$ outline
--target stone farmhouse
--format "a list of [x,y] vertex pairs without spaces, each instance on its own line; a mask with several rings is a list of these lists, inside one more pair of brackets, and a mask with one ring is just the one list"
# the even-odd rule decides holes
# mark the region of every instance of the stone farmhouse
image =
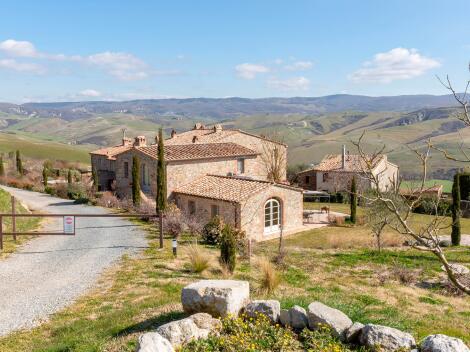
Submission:
[[[326,155],[319,164],[311,168],[298,173],[297,178],[299,187],[309,190],[316,191],[323,191],[331,193],[349,191],[353,176],[356,176],[356,180],[359,190],[366,190],[372,187],[370,180],[365,176],[367,169],[365,162],[357,155],[349,154],[344,146],[341,154]],[[373,159],[372,173],[379,178],[379,186],[381,190],[390,189],[395,186],[398,180],[399,172],[398,166],[388,161],[387,155],[380,155]]]
[[[167,172],[167,192],[169,199],[188,215],[195,216],[207,222],[213,217],[219,215],[227,222],[246,232],[248,237],[257,241],[278,237],[282,230],[285,235],[302,230],[303,195],[301,189],[289,186],[286,181],[287,145],[236,129],[223,129],[221,125],[209,128],[197,123],[192,130],[180,133],[172,132],[171,137],[165,140],[165,157]],[[158,143],[158,136],[152,144],[148,144],[145,137],[139,136],[133,140],[124,137],[120,145],[101,149],[91,152],[92,170],[97,173],[99,181],[99,189],[103,191],[112,190],[120,197],[130,196],[132,187],[132,161],[134,156],[138,156],[140,163],[140,183],[142,191],[149,197],[155,198]],[[278,172],[282,179],[277,182],[272,182],[270,160],[272,155],[281,156],[275,159],[281,161]]]

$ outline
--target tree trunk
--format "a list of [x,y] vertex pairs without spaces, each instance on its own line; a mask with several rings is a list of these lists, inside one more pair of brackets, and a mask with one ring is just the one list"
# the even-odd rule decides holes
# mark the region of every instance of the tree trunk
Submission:
[[160,209],[159,214],[159,244],[160,248],[163,248],[163,213]]

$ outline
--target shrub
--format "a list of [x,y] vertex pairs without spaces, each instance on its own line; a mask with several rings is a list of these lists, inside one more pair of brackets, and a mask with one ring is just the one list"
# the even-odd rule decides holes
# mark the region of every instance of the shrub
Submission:
[[76,200],[82,198],[87,198],[86,190],[84,186],[78,184],[74,184],[72,183],[67,185],[67,198],[71,199],[72,200]]
[[189,246],[187,251],[189,259],[190,269],[193,272],[197,273],[201,273],[208,269],[210,265],[210,258],[199,246],[195,245]]
[[118,208],[120,204],[120,203],[117,197],[111,192],[104,192],[102,193],[95,193],[96,200],[98,205],[103,207],[112,208]]
[[233,227],[229,224],[226,224],[223,229],[220,244],[220,260],[222,264],[226,266],[229,271],[233,273],[235,269],[236,265],[236,257],[237,243]]
[[[324,325],[317,330],[313,331],[306,329],[303,330],[300,335],[300,340],[302,344],[305,351],[337,352],[346,352],[353,351],[347,345],[342,343],[339,339],[333,336],[331,329],[328,326]],[[354,349],[354,351],[368,351],[365,347],[361,347],[358,349]]]
[[222,319],[222,328],[220,332],[212,334],[206,339],[194,340],[182,347],[181,352],[195,352],[218,351],[242,352],[253,351],[267,352],[269,351],[278,352],[282,351],[287,352],[299,351],[301,346],[292,330],[277,325],[272,325],[270,321],[266,316],[259,314],[252,320],[243,314],[239,317],[227,317]]
[[260,273],[260,287],[259,285],[260,290],[268,294],[274,292],[277,287],[279,286],[280,282],[280,277],[275,268],[273,264],[265,258],[260,258],[258,262]]
[[175,239],[179,237],[184,230],[184,219],[180,209],[174,204],[170,204],[165,211],[164,224],[165,230],[171,237]]
[[56,189],[52,187],[50,187],[48,186],[44,188],[44,192],[47,194],[54,196],[56,195]]
[[203,228],[202,233],[202,239],[204,243],[211,245],[217,245],[220,243],[220,239],[222,235],[222,231],[224,228],[224,224],[222,220],[219,216],[216,216],[210,220]]

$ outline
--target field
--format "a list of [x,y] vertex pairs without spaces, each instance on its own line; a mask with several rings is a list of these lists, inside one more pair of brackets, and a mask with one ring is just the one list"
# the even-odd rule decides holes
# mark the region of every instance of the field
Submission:
[[[12,236],[4,236],[4,248],[3,252],[0,252],[0,260],[7,256],[15,250],[18,246],[27,241],[29,236],[17,236],[17,243],[14,242]],[[35,229],[39,223],[38,219],[30,218],[24,218],[20,219],[17,219],[17,231],[29,231]],[[11,213],[12,208],[11,203],[11,195],[0,188],[0,213]],[[7,231],[11,231],[11,218],[3,218],[3,230],[7,232]],[[27,212],[25,208],[20,204],[17,203],[16,208],[17,213],[23,213]]]
[[[311,301],[318,300],[344,311],[355,321],[370,322],[388,325],[411,332],[419,340],[431,333],[443,333],[459,337],[470,343],[470,298],[448,294],[431,283],[442,274],[439,262],[430,254],[398,247],[404,239],[389,231],[385,236],[389,247],[380,253],[374,249],[370,232],[366,226],[350,227],[345,226],[321,228],[292,236],[285,240],[287,255],[284,266],[278,268],[281,278],[281,285],[270,297],[279,299],[284,308],[297,304],[306,307]],[[210,268],[201,275],[190,271],[187,253],[189,237],[180,241],[179,257],[174,258],[171,253],[170,239],[166,239],[164,251],[156,248],[156,234],[153,226],[141,224],[148,228],[152,246],[137,257],[124,257],[116,267],[106,272],[98,287],[65,310],[52,316],[50,321],[31,331],[19,332],[0,340],[0,351],[135,351],[137,337],[143,332],[151,330],[161,324],[184,316],[180,302],[180,290],[184,285],[202,278],[219,278],[226,277],[217,263],[218,249],[200,246],[199,250],[212,260]],[[258,244],[254,247],[254,258],[251,263],[245,260],[240,261],[233,278],[250,281],[252,297],[264,298],[268,296],[259,290],[260,278],[256,259],[263,256],[271,258],[277,250],[278,241],[274,240]],[[470,252],[465,248],[445,249],[451,261],[466,264],[470,264]],[[470,233],[470,220],[463,219],[463,233]],[[414,223],[423,223],[428,220],[427,215],[417,215]],[[333,210],[347,211],[347,206],[340,205]]]
[[[451,193],[452,189],[453,181],[448,180],[432,179],[431,180],[427,180],[425,183],[425,187],[432,187],[436,185],[442,185],[443,187],[443,192],[446,193]],[[401,184],[401,189],[408,190],[417,188],[421,186],[421,182],[419,181],[403,181]]]
[[89,155],[90,146],[79,146],[69,145],[52,141],[42,140],[25,135],[20,134],[20,135],[4,133],[0,132],[0,151],[7,154],[13,151],[20,150],[22,155],[28,158],[44,160],[46,159],[55,160],[62,160],[72,162],[79,162],[88,164],[90,162]]

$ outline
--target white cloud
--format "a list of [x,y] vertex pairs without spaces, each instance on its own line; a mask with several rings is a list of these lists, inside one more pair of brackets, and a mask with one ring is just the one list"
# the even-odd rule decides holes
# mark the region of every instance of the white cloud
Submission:
[[237,73],[237,75],[241,78],[250,80],[255,78],[257,74],[269,72],[269,68],[265,66],[257,64],[245,63],[236,66],[235,69]]
[[122,52],[103,52],[86,57],[85,60],[87,63],[101,67],[111,75],[121,80],[134,80],[143,79],[148,77],[147,66],[145,62],[131,54]]
[[299,71],[308,70],[312,68],[313,66],[313,62],[309,61],[297,61],[285,66],[284,68],[289,71]]
[[31,42],[25,41],[18,41],[11,39],[0,42],[0,49],[8,55],[14,57],[38,57],[39,54],[34,46]]
[[440,63],[436,60],[422,55],[415,49],[395,48],[387,52],[375,54],[373,60],[363,63],[362,67],[351,74],[347,77],[352,81],[361,82],[365,81],[387,83],[398,80],[408,79],[422,75],[427,71],[433,68],[439,67]]
[[284,91],[304,91],[310,89],[310,80],[304,77],[292,77],[294,78],[283,79],[273,78],[267,81],[267,86],[270,88],[279,90]]
[[84,97],[98,97],[102,96],[102,93],[96,90],[92,89],[86,89],[79,92],[78,95]]
[[39,74],[45,73],[46,69],[42,66],[34,63],[27,63],[19,62],[13,59],[1,59],[0,62],[0,68],[8,69],[20,72],[29,72]]

